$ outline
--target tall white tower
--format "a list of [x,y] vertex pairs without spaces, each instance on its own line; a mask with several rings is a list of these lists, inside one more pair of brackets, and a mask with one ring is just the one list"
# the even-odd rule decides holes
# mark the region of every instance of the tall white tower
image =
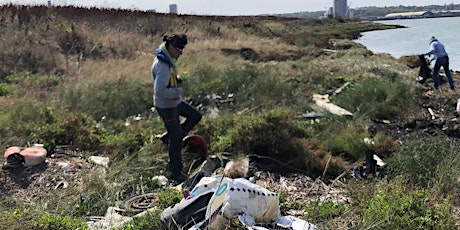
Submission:
[[169,7],[170,13],[173,14],[177,14],[178,10],[177,4],[170,4]]
[[333,0],[333,14],[334,18],[344,18],[346,17],[347,9],[347,0]]

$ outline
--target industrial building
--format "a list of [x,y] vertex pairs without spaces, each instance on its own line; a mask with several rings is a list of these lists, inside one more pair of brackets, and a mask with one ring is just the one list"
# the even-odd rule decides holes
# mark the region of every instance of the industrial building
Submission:
[[451,10],[447,11],[427,11],[409,12],[395,13],[391,13],[386,15],[382,18],[378,18],[378,20],[382,20],[403,19],[409,19],[426,18],[447,17],[456,17],[460,16],[460,11],[458,10]]
[[336,18],[345,18],[349,15],[347,15],[348,9],[347,0],[333,0],[333,17]]
[[169,10],[171,14],[176,14],[178,13],[178,9],[177,4],[170,4],[169,6]]

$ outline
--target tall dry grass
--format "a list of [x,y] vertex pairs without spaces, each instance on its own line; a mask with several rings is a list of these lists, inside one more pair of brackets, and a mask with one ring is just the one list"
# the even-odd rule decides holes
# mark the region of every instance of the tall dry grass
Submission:
[[[177,64],[179,73],[185,77],[186,96],[198,101],[213,93],[219,96],[231,94],[234,101],[226,104],[213,100],[207,105],[218,114],[214,117],[205,116],[195,130],[211,141],[211,151],[227,151],[268,156],[282,162],[288,162],[297,171],[311,172],[313,176],[323,175],[322,178],[333,178],[362,160],[361,150],[365,147],[361,140],[371,117],[364,112],[360,118],[344,118],[328,114],[319,122],[302,120],[298,115],[316,111],[310,99],[313,93],[324,94],[346,82],[359,83],[367,79],[384,79],[388,81],[396,77],[401,84],[379,84],[386,81],[369,81],[361,88],[352,86],[342,102],[351,108],[370,107],[368,98],[376,95],[370,89],[379,89],[379,93],[392,99],[402,87],[417,89],[412,77],[415,72],[387,56],[376,55],[349,40],[358,37],[359,32],[376,28],[379,24],[352,21],[283,19],[271,17],[211,17],[173,15],[105,9],[86,9],[71,7],[19,9],[11,6],[2,6],[1,12],[3,31],[0,36],[0,80],[14,87],[13,93],[0,99],[0,140],[2,147],[16,143],[25,144],[44,140],[48,146],[78,143],[80,150],[109,155],[113,161],[109,174],[89,175],[80,181],[76,190],[70,189],[64,193],[49,195],[60,200],[33,200],[39,205],[30,208],[38,219],[43,211],[78,217],[100,214],[110,205],[125,198],[142,192],[140,188],[158,191],[155,183],[150,178],[161,173],[167,162],[167,149],[152,136],[165,130],[161,122],[151,111],[151,80],[150,71],[155,49],[160,45],[163,35],[174,33],[186,33],[189,37],[189,43]],[[366,184],[357,182],[359,189],[351,190],[355,199],[348,206],[313,205],[314,209],[322,211],[315,218],[324,229],[337,229],[356,226],[371,226],[376,222],[371,218],[363,218],[365,209],[369,217],[378,216],[378,210],[364,208],[368,199],[385,207],[386,201],[378,200],[378,186],[362,191]],[[401,93],[405,100],[375,100],[382,105],[374,114],[384,114],[397,121],[403,108],[414,98],[410,95]],[[16,203],[9,206],[0,206],[2,220],[11,224],[16,220],[10,207],[23,207]],[[133,222],[134,226],[159,226],[159,212],[153,216]],[[162,190],[164,205],[177,203],[177,193]],[[141,114],[143,121],[125,127],[126,116]],[[404,110],[406,117],[420,112],[416,109]],[[282,171],[283,166],[266,164],[271,168]],[[45,224],[55,223],[54,219],[46,216]],[[387,195],[389,204],[399,199]],[[445,207],[449,205],[433,198],[436,203]],[[391,114],[385,113],[387,106],[391,106]],[[12,126],[13,122],[19,120],[21,126]],[[104,114],[110,118],[101,123]],[[379,225],[383,230],[392,225]],[[440,209],[439,213],[444,215],[446,210]],[[344,214],[336,218],[335,213]],[[336,50],[331,52],[323,48]]]

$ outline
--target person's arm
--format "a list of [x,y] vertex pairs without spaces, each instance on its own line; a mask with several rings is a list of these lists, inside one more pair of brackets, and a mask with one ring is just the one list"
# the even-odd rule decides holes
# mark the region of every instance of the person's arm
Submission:
[[154,84],[156,95],[163,98],[171,99],[175,99],[179,98],[182,94],[183,88],[179,87],[174,88],[168,87],[170,78],[170,72],[169,67],[170,66],[165,63],[160,62],[156,63],[152,69],[152,75],[155,76],[154,79]]
[[436,51],[434,42],[433,41],[430,45],[430,47],[429,52],[422,54],[425,56],[430,56],[436,53]]

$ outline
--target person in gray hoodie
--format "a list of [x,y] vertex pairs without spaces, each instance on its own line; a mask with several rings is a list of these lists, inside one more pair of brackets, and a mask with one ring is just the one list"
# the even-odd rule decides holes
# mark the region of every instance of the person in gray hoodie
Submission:
[[[183,50],[187,44],[187,36],[184,34],[174,34],[170,36],[164,36],[162,44],[155,51],[156,55],[151,70],[154,87],[154,107],[164,123],[167,132],[158,137],[168,146],[169,158],[168,169],[172,175],[172,179],[179,183],[183,182],[188,177],[182,171],[183,167],[182,162],[182,140],[195,125],[201,120],[202,116],[195,108],[182,100],[182,95],[183,91],[182,84],[182,80],[177,73],[176,66],[176,61],[182,54]],[[187,118],[181,125],[179,116]]]
[[449,65],[449,58],[444,46],[435,36],[431,35],[429,38],[430,44],[429,52],[423,54],[421,55],[428,56],[432,56],[435,61],[434,69],[433,70],[433,74],[434,88],[438,90],[439,84],[439,76],[438,78],[440,67],[442,66],[444,70],[446,76],[450,85],[450,90],[455,90],[455,88],[453,80],[450,72]]

